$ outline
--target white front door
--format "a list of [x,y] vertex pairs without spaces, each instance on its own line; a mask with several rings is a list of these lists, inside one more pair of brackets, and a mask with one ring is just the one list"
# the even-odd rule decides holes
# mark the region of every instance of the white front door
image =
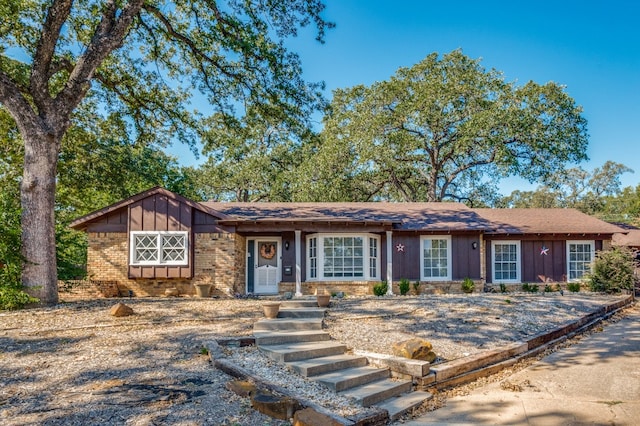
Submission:
[[253,256],[255,272],[254,277],[254,292],[258,294],[274,294],[278,293],[278,284],[281,279],[280,265],[281,249],[280,239],[272,238],[256,239],[254,247],[255,252]]

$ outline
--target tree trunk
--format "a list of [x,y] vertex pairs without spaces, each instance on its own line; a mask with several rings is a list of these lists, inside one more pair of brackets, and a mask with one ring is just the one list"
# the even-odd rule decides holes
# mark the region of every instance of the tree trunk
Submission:
[[22,273],[22,282],[28,294],[40,299],[40,303],[48,305],[58,303],[55,231],[55,215],[54,210],[55,200],[56,172],[59,141],[53,135],[38,131],[23,133],[25,148],[23,179],[21,184],[22,230],[22,254],[24,258],[24,265]]

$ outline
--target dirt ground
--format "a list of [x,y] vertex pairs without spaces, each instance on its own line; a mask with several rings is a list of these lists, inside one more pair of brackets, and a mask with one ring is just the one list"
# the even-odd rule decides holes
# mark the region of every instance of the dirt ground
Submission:
[[[225,388],[230,377],[212,367],[208,357],[201,353],[206,342],[222,337],[251,335],[253,323],[262,317],[261,300],[165,298],[152,299],[119,299],[66,303],[51,307],[12,312],[0,312],[0,425],[90,425],[280,425],[289,423],[267,417],[251,409],[248,399],[239,397]],[[617,299],[613,297],[587,294],[571,295],[493,295],[372,298],[352,298],[335,301],[327,316],[327,329],[335,338],[349,338],[348,344],[355,349],[382,352],[386,346],[380,346],[381,340],[390,341],[414,334],[422,335],[432,341],[434,348],[442,347],[441,358],[457,357],[557,325],[581,316]],[[110,307],[121,301],[132,307],[135,315],[119,318],[109,315]]]

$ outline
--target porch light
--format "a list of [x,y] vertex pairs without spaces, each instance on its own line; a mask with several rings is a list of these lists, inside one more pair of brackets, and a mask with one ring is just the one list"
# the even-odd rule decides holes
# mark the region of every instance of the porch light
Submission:
[[290,244],[290,242],[289,241],[285,241],[284,246],[285,250],[289,250]]
[[478,244],[475,240],[474,242],[472,242],[471,246],[473,250],[476,250],[478,246]]

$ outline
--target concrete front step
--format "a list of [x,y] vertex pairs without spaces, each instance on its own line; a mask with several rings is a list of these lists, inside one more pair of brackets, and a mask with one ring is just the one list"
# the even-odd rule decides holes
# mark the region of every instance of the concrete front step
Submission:
[[287,332],[269,331],[254,332],[255,341],[257,345],[277,345],[290,343],[326,341],[330,340],[330,334],[324,331],[316,330],[309,331],[291,331]]
[[416,391],[390,398],[375,405],[378,407],[387,410],[390,420],[394,421],[404,414],[420,406],[423,402],[432,398],[433,396],[431,393],[422,391]]
[[278,318],[318,318],[322,319],[325,315],[326,309],[322,308],[314,307],[281,307],[278,314]]
[[296,361],[287,363],[292,368],[299,374],[305,377],[311,377],[330,372],[349,368],[366,366],[368,362],[366,357],[365,357],[343,354],[339,355],[335,355]]
[[313,377],[313,380],[318,381],[336,392],[342,391],[390,377],[389,369],[369,367],[355,367],[327,373]]
[[343,354],[346,350],[346,345],[335,341],[325,341],[321,342],[306,342],[277,345],[262,345],[258,348],[274,360],[280,362],[287,362],[334,355]]
[[262,319],[254,323],[254,332],[259,331],[299,331],[322,330],[322,318],[292,318],[290,319]]
[[355,388],[340,392],[341,395],[354,398],[360,405],[367,407],[401,394],[406,393],[412,390],[412,382],[407,380],[398,381],[389,379],[384,379],[376,382],[369,383]]
[[282,302],[281,305],[282,308],[304,308],[302,307],[311,308],[318,308],[317,300],[314,298],[312,299],[301,299],[287,300]]

